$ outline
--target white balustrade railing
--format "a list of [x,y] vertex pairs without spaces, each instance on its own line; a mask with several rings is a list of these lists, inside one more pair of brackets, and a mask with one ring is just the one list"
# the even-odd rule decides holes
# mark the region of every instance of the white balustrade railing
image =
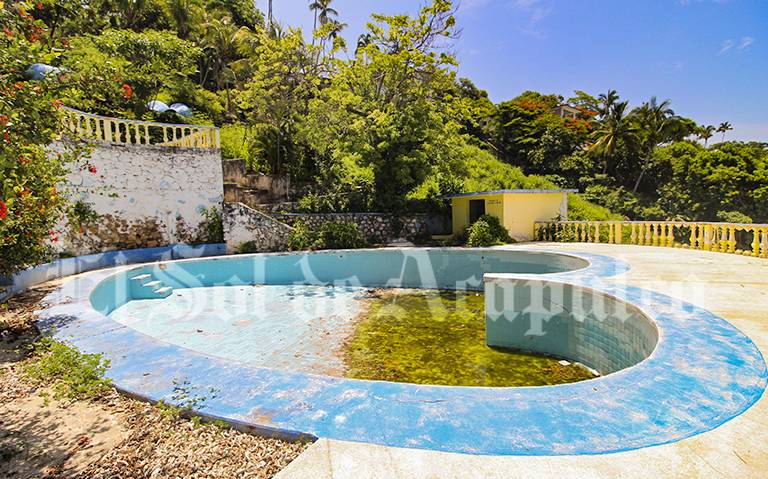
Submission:
[[218,128],[210,126],[175,124],[130,120],[108,117],[86,113],[67,107],[61,107],[64,113],[63,120],[65,129],[80,138],[102,141],[111,143],[209,149],[220,149],[220,137]]

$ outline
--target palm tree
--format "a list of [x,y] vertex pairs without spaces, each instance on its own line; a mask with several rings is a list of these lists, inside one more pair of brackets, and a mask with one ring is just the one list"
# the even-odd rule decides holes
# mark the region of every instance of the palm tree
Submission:
[[207,62],[203,80],[204,83],[210,71],[218,91],[226,88],[227,110],[232,115],[233,105],[229,94],[235,79],[235,74],[232,68],[232,61],[236,58],[238,46],[243,42],[242,38],[251,32],[247,27],[237,27],[229,17],[217,18],[209,16],[202,26],[203,30],[202,45],[204,50],[208,53],[205,57]]
[[598,100],[600,105],[599,107],[598,116],[602,119],[606,117],[611,111],[613,107],[619,99],[619,96],[616,90],[610,89],[607,93],[598,95]]
[[333,0],[315,0],[309,5],[309,9],[315,13],[315,23],[313,33],[317,28],[317,21],[319,20],[320,25],[324,25],[334,18],[338,18],[338,11],[329,6]]
[[672,131],[678,120],[670,106],[670,100],[665,100],[658,104],[656,97],[652,97],[649,102],[645,103],[632,114],[637,124],[638,136],[642,147],[643,163],[633,188],[632,193],[636,193],[644,176],[652,163],[654,151],[659,144],[666,142],[673,132]]
[[331,40],[337,38],[340,33],[349,25],[335,20],[333,20],[328,23],[330,26],[327,39]]
[[273,21],[273,0],[268,0],[268,30],[271,26]]
[[716,127],[712,125],[707,125],[709,126],[704,126],[699,129],[697,136],[701,139],[703,139],[706,147],[708,143],[709,138],[711,138],[716,130]]
[[728,131],[733,130],[733,129],[732,125],[728,122],[721,122],[716,131],[719,133],[722,133],[722,141],[724,141],[725,133]]
[[610,109],[604,118],[597,122],[591,136],[594,142],[588,149],[588,153],[601,157],[603,161],[603,174],[607,173],[609,166],[610,159],[616,152],[619,144],[634,144],[637,139],[637,129],[632,117],[627,111],[628,102],[624,101],[625,102],[613,103]]
[[189,38],[190,34],[195,26],[199,24],[200,10],[200,6],[198,0],[167,0],[166,5],[168,13],[180,38],[185,39]]
[[373,37],[371,33],[364,33],[359,36],[357,42],[355,53],[355,56],[361,50],[365,48],[372,43]]

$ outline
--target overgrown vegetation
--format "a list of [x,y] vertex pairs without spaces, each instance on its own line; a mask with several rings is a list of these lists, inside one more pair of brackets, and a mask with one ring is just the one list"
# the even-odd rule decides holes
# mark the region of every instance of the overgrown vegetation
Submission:
[[557,359],[539,355],[487,347],[485,340],[484,299],[482,294],[471,291],[394,291],[385,293],[373,301],[368,312],[358,325],[344,348],[348,376],[360,379],[395,381],[425,384],[496,387],[513,386],[531,386],[566,383],[592,378],[592,374],[584,368],[573,364],[565,366],[560,364]]
[[323,222],[317,230],[312,230],[303,222],[297,222],[294,226],[293,230],[289,236],[287,244],[290,250],[353,249],[367,247],[367,243],[363,237],[358,227],[355,223],[345,222],[329,222]]
[[[415,16],[373,14],[365,31],[352,46],[343,39],[343,13],[333,9],[331,0],[311,4],[316,20],[312,34],[266,19],[250,0],[146,0],[128,3],[110,0],[46,0],[35,3],[13,1],[0,6],[4,34],[0,35],[0,135],[3,181],[0,202],[0,276],[48,258],[49,234],[66,201],[54,188],[78,154],[45,155],[43,150],[58,129],[57,107],[66,104],[94,113],[171,122],[212,123],[222,127],[224,156],[244,158],[258,172],[291,176],[293,181],[314,185],[302,204],[309,210],[333,210],[403,212],[444,207],[443,195],[496,188],[577,187],[584,195],[571,195],[570,219],[652,219],[768,221],[767,152],[765,144],[724,142],[731,125],[707,126],[675,114],[669,101],[651,99],[633,108],[612,90],[596,96],[577,90],[571,98],[530,91],[496,105],[470,80],[457,77],[458,60],[450,53],[460,30],[454,15],[457,6],[449,0],[430,0]],[[191,118],[151,110],[149,101],[185,102],[195,115]],[[43,80],[28,81],[27,67],[38,62],[54,67]],[[563,103],[575,108],[560,114]],[[710,146],[714,134],[721,142]]]
[[53,392],[53,398],[57,400],[73,400],[94,398],[102,395],[111,390],[111,381],[104,376],[109,366],[109,362],[103,359],[101,354],[87,354],[62,341],[50,337],[44,336],[34,344],[34,357],[24,368],[25,373],[33,380],[43,385],[50,385]]
[[513,241],[509,234],[508,230],[502,225],[498,217],[486,214],[482,216],[469,226],[466,232],[466,245],[472,247],[483,247],[509,243]]

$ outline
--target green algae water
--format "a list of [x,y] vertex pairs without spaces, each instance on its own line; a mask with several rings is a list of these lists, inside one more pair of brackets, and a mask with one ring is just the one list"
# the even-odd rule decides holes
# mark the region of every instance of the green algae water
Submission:
[[484,298],[483,293],[425,290],[392,290],[383,292],[372,300],[346,344],[344,359],[347,369],[346,376],[361,379],[458,386],[536,386],[576,382],[594,377],[590,371],[578,365],[562,365],[556,358],[488,347],[485,343]]

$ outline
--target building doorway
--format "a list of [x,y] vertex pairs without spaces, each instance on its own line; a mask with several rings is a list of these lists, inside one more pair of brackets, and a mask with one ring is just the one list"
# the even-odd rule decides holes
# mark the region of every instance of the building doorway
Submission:
[[485,214],[485,200],[469,200],[469,221],[471,225],[473,223]]

